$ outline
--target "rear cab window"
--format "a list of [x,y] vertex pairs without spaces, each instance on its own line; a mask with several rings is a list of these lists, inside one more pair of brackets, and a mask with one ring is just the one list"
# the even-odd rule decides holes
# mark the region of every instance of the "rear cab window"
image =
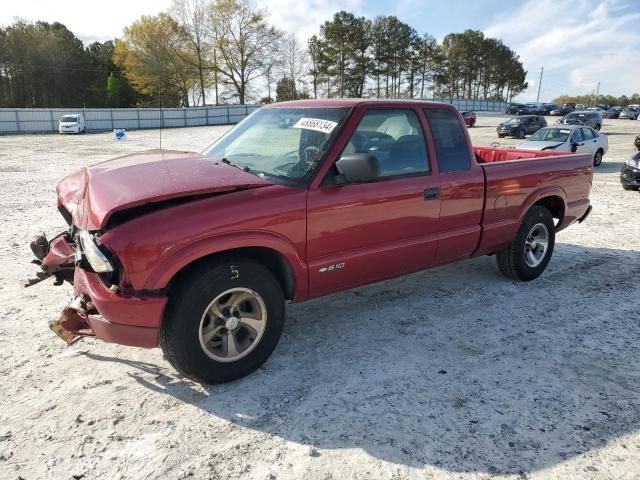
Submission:
[[456,114],[452,110],[444,108],[429,108],[423,110],[427,118],[432,135],[437,158],[438,166],[440,173],[447,173],[451,172],[464,171],[470,169],[470,155],[466,132],[463,127]]

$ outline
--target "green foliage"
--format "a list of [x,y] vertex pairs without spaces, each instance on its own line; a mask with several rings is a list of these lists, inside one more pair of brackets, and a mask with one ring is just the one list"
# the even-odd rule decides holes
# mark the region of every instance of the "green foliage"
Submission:
[[625,95],[617,97],[610,95],[600,95],[596,96],[592,94],[579,95],[575,96],[566,95],[562,95],[553,99],[553,103],[572,103],[588,105],[605,104],[613,106],[625,106],[631,104],[640,104],[640,94],[636,93],[629,97]]
[[113,108],[125,108],[130,107],[134,104],[136,95],[134,91],[127,81],[118,74],[111,72],[107,78],[106,95],[106,106]]
[[443,61],[437,67],[436,81],[437,85],[436,91],[439,96],[457,98],[461,97],[509,100],[527,88],[526,73],[517,55],[499,40],[485,37],[481,31],[467,30],[465,32],[449,34],[443,39],[442,46]]
[[111,41],[102,43],[94,42],[85,49],[81,41],[62,24],[42,22],[30,23],[18,21],[4,29],[0,29],[0,107],[103,107],[106,103],[106,83],[109,72],[117,70],[111,59],[114,47]]
[[279,102],[291,100],[295,100],[297,96],[296,87],[295,82],[291,79],[287,77],[283,77],[277,82],[276,89],[276,101]]

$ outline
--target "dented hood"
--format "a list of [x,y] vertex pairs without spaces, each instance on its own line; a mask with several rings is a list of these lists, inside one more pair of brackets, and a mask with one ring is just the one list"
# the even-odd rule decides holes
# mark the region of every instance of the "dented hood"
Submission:
[[71,213],[75,225],[81,228],[96,230],[103,228],[113,213],[150,203],[154,203],[187,196],[211,194],[260,187],[270,185],[268,181],[230,165],[215,161],[199,153],[161,150],[152,150],[136,154],[128,155],[87,167],[67,177],[60,182],[57,188],[59,204]]

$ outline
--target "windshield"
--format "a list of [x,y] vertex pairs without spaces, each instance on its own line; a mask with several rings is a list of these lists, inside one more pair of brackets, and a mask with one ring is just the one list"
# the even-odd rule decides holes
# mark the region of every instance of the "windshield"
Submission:
[[518,124],[522,122],[523,121],[519,118],[511,118],[506,122],[504,123],[508,125],[511,124]]
[[585,114],[571,113],[564,118],[567,120],[578,120],[583,119],[587,116]]
[[529,141],[545,141],[562,143],[567,141],[571,133],[572,129],[556,128],[542,128],[529,137]]
[[61,117],[60,122],[67,123],[76,123],[77,121],[77,116],[66,115]]
[[304,108],[274,108],[260,109],[248,117],[219,140],[205,150],[204,154],[214,159],[228,162],[242,168],[247,168],[249,172],[272,179],[303,184],[308,183],[330,145],[329,139],[338,132],[351,108],[340,107]]

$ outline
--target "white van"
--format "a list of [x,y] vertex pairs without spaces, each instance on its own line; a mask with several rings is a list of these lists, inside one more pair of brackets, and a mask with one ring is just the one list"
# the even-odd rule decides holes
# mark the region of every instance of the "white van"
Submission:
[[85,133],[85,121],[82,113],[75,113],[73,114],[66,114],[62,116],[59,120],[59,133]]

